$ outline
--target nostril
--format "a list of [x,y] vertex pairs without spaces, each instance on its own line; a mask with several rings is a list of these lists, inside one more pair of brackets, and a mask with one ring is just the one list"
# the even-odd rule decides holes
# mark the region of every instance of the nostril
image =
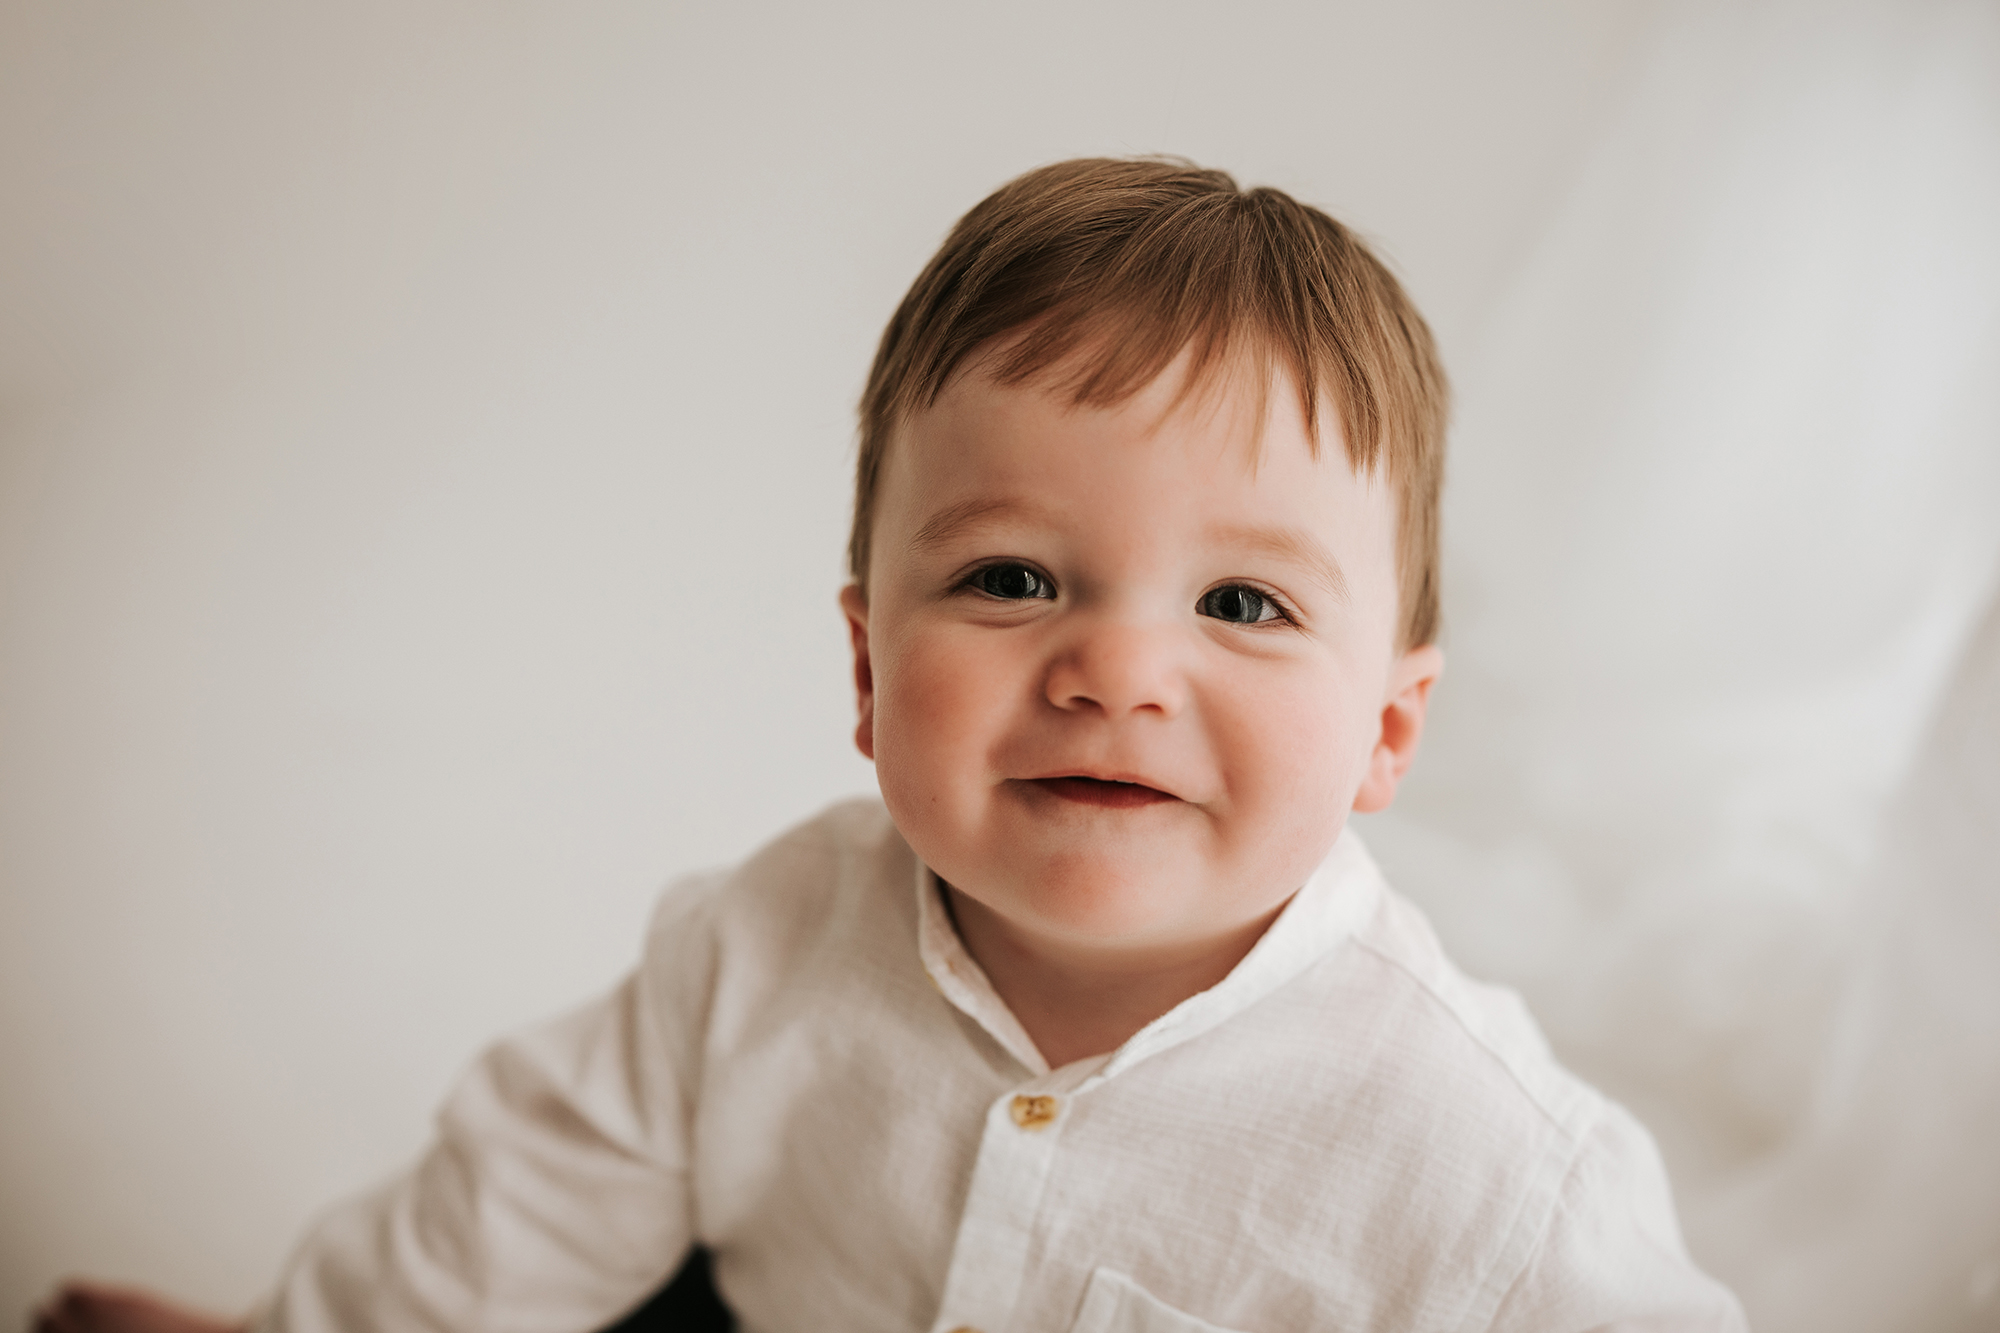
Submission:
[[1113,716],[1142,712],[1170,715],[1178,711],[1186,689],[1182,664],[1173,649],[1152,626],[1101,623],[1071,642],[1068,650],[1052,660],[1044,689],[1052,705],[1071,711],[1098,709]]

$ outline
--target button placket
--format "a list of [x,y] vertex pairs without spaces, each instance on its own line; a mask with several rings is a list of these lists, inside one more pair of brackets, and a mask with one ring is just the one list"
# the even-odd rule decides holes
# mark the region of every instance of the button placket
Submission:
[[1006,1333],[1023,1282],[1035,1223],[1058,1144],[1068,1097],[1019,1091],[1000,1097],[988,1109],[971,1185],[953,1249],[942,1305],[933,1327],[936,1333],[953,1333],[968,1328],[988,1333]]

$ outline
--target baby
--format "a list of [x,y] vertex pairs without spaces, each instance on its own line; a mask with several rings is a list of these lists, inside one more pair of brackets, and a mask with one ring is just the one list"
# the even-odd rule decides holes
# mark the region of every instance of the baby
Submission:
[[[962,219],[889,322],[865,393],[848,588],[860,750],[876,762],[883,801],[845,804],[786,834],[734,871],[682,881],[663,897],[636,972],[601,1002],[499,1045],[476,1065],[442,1111],[438,1141],[413,1171],[321,1220],[254,1321],[260,1330],[589,1330],[616,1321],[701,1244],[741,1328],[1112,1333],[1742,1328],[1736,1301],[1686,1257],[1657,1151],[1634,1119],[1558,1067],[1516,998],[1457,973],[1416,910],[1390,892],[1345,818],[1388,806],[1415,753],[1439,669],[1436,562],[1446,389],[1426,327],[1393,278],[1346,229],[1286,196],[1173,161],[1078,160],[1030,171]],[[77,1289],[50,1305],[48,1328],[201,1328],[171,1306]]]

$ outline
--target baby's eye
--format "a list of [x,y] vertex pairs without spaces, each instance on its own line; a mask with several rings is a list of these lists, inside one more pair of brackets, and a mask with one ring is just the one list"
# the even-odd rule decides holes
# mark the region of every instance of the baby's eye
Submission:
[[1241,585],[1226,585],[1204,593],[1197,603],[1197,613],[1231,623],[1248,624],[1282,619],[1283,615],[1274,599],[1252,588]]
[[971,581],[979,590],[993,597],[1007,600],[1044,599],[1054,598],[1054,589],[1049,579],[1025,565],[1007,563],[989,566],[977,572]]

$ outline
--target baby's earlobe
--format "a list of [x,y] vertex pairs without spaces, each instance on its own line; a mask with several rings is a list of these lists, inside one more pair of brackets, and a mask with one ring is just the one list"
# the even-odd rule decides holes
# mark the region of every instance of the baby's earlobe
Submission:
[[1368,770],[1352,807],[1359,813],[1374,813],[1388,808],[1418,749],[1426,718],[1429,694],[1442,671],[1443,655],[1436,645],[1426,645],[1403,654],[1392,669],[1389,695],[1381,712],[1379,737],[1369,760]]
[[875,757],[874,751],[872,719],[872,700],[863,704],[854,737],[857,750],[866,758],[872,762]]
[[839,600],[848,624],[853,662],[853,676],[857,697],[859,717],[855,733],[855,744],[864,757],[874,760],[873,725],[874,694],[867,626],[868,609],[863,592],[857,584],[850,584],[842,589]]

